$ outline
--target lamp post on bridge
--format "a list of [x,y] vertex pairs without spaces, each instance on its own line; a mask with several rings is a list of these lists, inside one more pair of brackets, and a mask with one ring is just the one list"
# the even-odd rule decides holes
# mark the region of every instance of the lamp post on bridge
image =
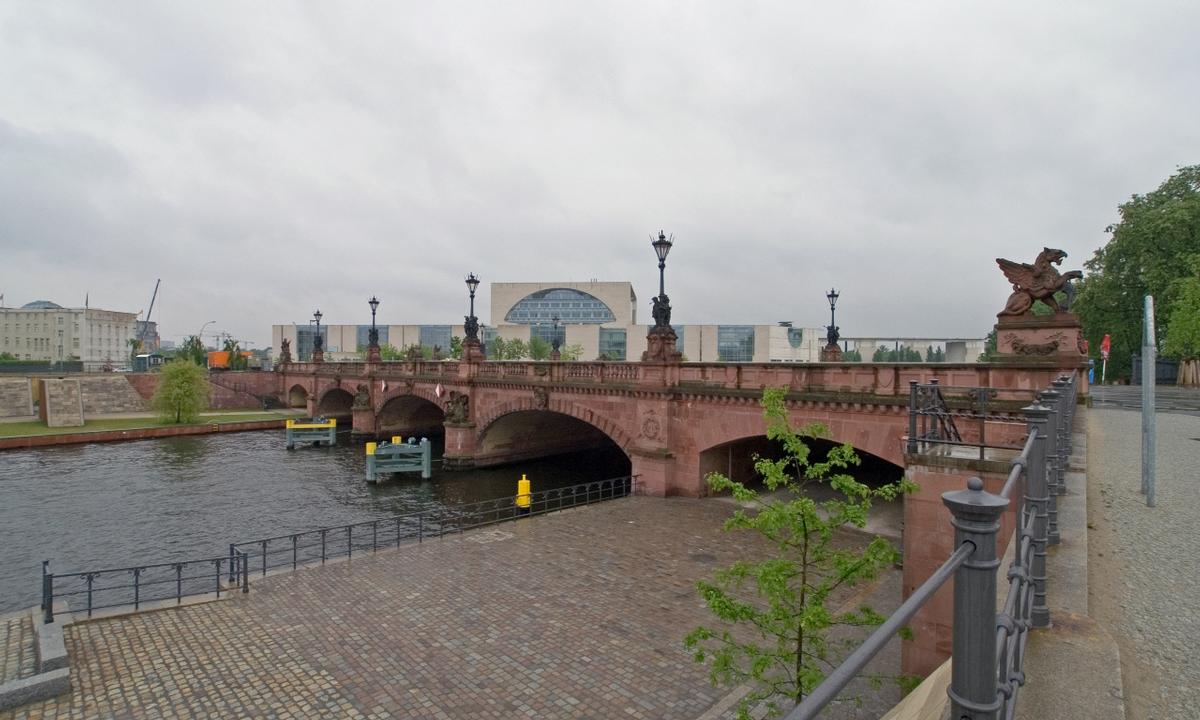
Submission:
[[323,340],[320,329],[320,321],[323,315],[318,308],[313,314],[316,329],[313,342],[312,363],[323,363]]
[[832,288],[825,294],[831,309],[831,321],[827,329],[827,345],[821,350],[820,357],[821,362],[840,362],[842,358],[842,351],[838,344],[840,336],[835,317],[836,303],[840,295],[836,289]]
[[464,320],[464,338],[462,350],[462,360],[468,362],[481,362],[484,358],[480,340],[478,336],[479,324],[474,312],[474,301],[476,291],[480,283],[480,278],[473,273],[469,273],[465,281],[469,292],[469,313]]
[[552,336],[552,351],[550,355],[550,360],[556,362],[561,361],[561,356],[560,349],[562,342],[559,336],[560,318],[556,313],[552,318],[553,335]]
[[677,336],[670,324],[671,310],[668,297],[665,291],[665,263],[669,252],[673,246],[673,235],[668,237],[661,229],[656,239],[652,237],[652,246],[658,259],[658,266],[660,273],[660,294],[652,300],[652,315],[654,323],[647,336],[647,348],[642,357],[642,362],[679,362],[682,356],[676,349]]
[[380,302],[377,297],[373,295],[368,302],[371,309],[372,319],[371,327],[368,334],[367,362],[373,363],[377,363],[381,361],[379,342],[379,336],[376,324],[376,312]]

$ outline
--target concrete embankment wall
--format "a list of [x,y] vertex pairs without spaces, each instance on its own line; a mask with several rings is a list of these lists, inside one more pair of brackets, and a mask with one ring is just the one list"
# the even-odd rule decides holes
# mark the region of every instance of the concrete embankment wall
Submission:
[[0,418],[7,417],[23,417],[35,415],[32,385],[30,378],[22,376],[23,377],[0,377]]
[[[210,391],[209,408],[214,410],[235,409],[261,409],[263,397],[279,398],[279,378],[274,372],[246,371],[244,372],[209,372]],[[158,373],[133,373],[123,376],[128,384],[132,386],[140,397],[148,403],[157,388],[160,377]]]

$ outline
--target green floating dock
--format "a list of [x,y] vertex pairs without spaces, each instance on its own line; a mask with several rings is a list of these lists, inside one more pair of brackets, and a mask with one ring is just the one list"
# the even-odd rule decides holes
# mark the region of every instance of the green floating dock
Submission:
[[286,447],[290,450],[295,448],[298,443],[310,443],[314,446],[326,445],[331,446],[336,445],[336,437],[337,423],[336,418],[327,420],[321,417],[297,422],[290,419],[286,421]]
[[391,442],[385,441],[381,443],[370,442],[366,443],[366,478],[368,482],[377,482],[379,474],[402,472],[420,472],[423,479],[429,479],[431,475],[431,443],[426,437],[417,442],[413,437],[406,443],[399,437],[393,437]]

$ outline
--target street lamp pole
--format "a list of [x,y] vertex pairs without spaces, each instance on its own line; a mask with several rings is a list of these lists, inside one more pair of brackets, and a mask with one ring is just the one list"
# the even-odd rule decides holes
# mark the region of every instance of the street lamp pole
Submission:
[[474,301],[476,291],[481,281],[473,272],[468,274],[465,281],[469,292],[469,313],[464,319],[464,332],[465,338],[463,342],[462,359],[467,362],[477,362],[484,359],[480,340],[478,336],[479,324],[474,312]]
[[320,322],[323,315],[318,308],[313,315],[315,322],[315,336],[313,341],[312,362],[319,363],[323,363],[323,340],[320,329]]
[[836,289],[832,288],[825,294],[831,309],[831,322],[827,329],[827,344],[821,351],[821,361],[826,362],[837,362],[842,360],[842,352],[838,344],[838,341],[840,336],[835,317],[836,303],[840,295]]
[[556,313],[552,318],[553,333],[552,338],[552,351],[550,357],[551,361],[561,361],[561,355],[560,350],[562,342],[559,335],[560,318]]
[[654,323],[647,336],[647,349],[642,357],[642,361],[663,362],[679,362],[681,355],[676,349],[677,335],[670,325],[671,309],[668,296],[665,292],[665,263],[669,252],[673,246],[673,235],[668,237],[661,229],[656,238],[652,237],[652,246],[657,257],[660,274],[660,294],[652,300],[652,315]]
[[367,355],[367,361],[373,363],[380,362],[381,358],[380,356],[379,337],[376,325],[376,312],[380,302],[378,298],[373,295],[368,302],[371,309],[372,317],[371,327],[369,331]]

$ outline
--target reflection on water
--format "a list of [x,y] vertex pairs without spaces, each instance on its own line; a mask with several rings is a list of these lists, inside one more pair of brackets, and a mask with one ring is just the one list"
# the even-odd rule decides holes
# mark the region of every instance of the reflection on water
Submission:
[[[535,491],[628,474],[629,462],[616,447],[496,468],[444,473],[436,463],[431,481],[404,475],[373,485],[366,483],[363,447],[340,435],[338,447],[285,450],[281,431],[266,431],[0,452],[0,613],[38,604],[40,562],[50,558],[53,569],[62,572],[225,555],[229,543],[394,515],[447,504],[479,501],[515,494],[517,479],[526,472]],[[441,444],[435,444],[435,458],[441,455]]]

